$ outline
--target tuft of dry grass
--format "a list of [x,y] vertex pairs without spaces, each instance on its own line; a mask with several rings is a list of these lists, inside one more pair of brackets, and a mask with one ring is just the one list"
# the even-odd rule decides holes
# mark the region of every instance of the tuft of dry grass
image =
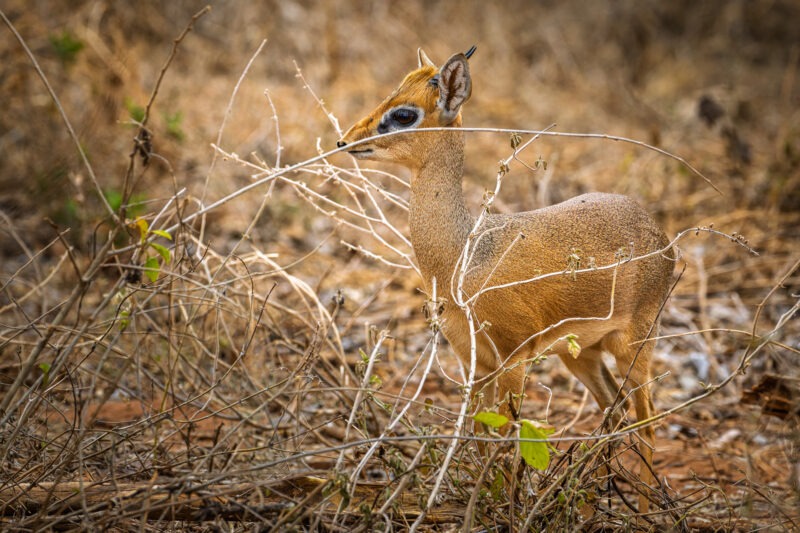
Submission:
[[[0,92],[6,105],[0,123],[0,524],[15,529],[381,529],[796,529],[798,524],[798,328],[800,161],[797,7],[792,3],[652,2],[528,4],[354,3],[332,6],[308,2],[216,3],[209,12],[193,2],[119,4],[88,0],[67,6],[13,1],[2,8],[7,38],[0,43]],[[421,308],[424,300],[407,234],[407,180],[401,170],[362,165],[330,151],[341,130],[389,91],[413,63],[417,45],[439,60],[476,42],[475,92],[465,112],[469,133],[467,197],[477,213],[501,159],[512,167],[493,196],[493,210],[529,210],[593,189],[637,196],[676,238],[686,267],[663,314],[654,385],[660,416],[655,468],[661,487],[637,485],[632,428],[608,428],[580,385],[545,357],[534,365],[522,412],[554,426],[552,462],[544,473],[520,467],[515,439],[474,436],[468,431],[463,390],[473,385]],[[508,129],[528,138],[554,121],[559,131],[602,135],[541,136],[512,158]],[[641,145],[673,152],[713,181],[721,195],[680,162]],[[631,502],[646,490],[655,510],[642,517]],[[472,441],[483,438],[493,461],[482,461]],[[639,144],[609,141],[614,136],[635,139]]]

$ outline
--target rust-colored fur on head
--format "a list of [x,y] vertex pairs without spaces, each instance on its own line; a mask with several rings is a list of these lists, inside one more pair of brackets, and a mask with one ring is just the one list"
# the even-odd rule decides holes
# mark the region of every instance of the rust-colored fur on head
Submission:
[[[421,144],[430,143],[433,136],[426,134],[394,135],[385,139],[377,138],[366,143],[356,144],[365,139],[392,132],[422,128],[461,127],[460,107],[470,97],[471,85],[469,81],[467,60],[464,54],[457,54],[449,59],[441,69],[435,66],[420,49],[420,66],[406,76],[400,86],[373,111],[350,128],[339,142],[339,146],[354,145],[349,152],[357,158],[394,161],[416,169],[425,162],[419,157]],[[388,145],[392,146],[391,157],[385,152]]]

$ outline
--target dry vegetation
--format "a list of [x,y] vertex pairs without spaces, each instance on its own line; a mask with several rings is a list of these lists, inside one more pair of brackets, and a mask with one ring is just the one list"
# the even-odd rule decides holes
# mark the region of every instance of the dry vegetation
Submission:
[[[798,294],[800,290],[800,6],[795,2],[409,2],[218,2],[206,13],[198,2],[6,1],[0,48],[0,528],[21,530],[406,530],[636,529],[797,530],[800,526]],[[474,95],[465,112],[468,127],[589,132],[633,138],[681,156],[719,187],[718,193],[681,162],[640,145],[597,138],[542,136],[517,155],[491,208],[501,211],[527,210],[592,190],[632,194],[653,212],[672,236],[695,227],[679,239],[682,275],[666,308],[655,362],[658,447],[655,468],[663,485],[650,491],[652,511],[637,518],[631,437],[624,431],[609,432],[591,399],[558,362],[545,360],[530,373],[523,416],[553,424],[555,452],[546,472],[518,468],[514,442],[493,441],[488,447],[496,460],[483,464],[459,423],[464,370],[427,321],[407,235],[405,172],[384,166],[357,167],[345,154],[321,155],[414,66],[417,45],[437,61],[477,43],[473,60]],[[467,197],[477,214],[499,166],[512,153],[508,133],[469,133]]]

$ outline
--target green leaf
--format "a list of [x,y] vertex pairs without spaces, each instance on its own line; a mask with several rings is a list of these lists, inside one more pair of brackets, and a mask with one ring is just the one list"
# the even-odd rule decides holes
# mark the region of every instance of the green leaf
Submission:
[[126,97],[124,100],[124,104],[131,117],[135,122],[140,123],[144,120],[146,110],[145,108],[137,104],[130,98]]
[[150,246],[162,257],[166,264],[169,264],[171,259],[171,254],[169,250],[162,245],[155,243],[150,243]]
[[51,34],[49,37],[50,43],[61,61],[67,65],[74,62],[78,54],[84,47],[84,43],[77,38],[70,30],[65,30],[58,34]]
[[42,371],[43,375],[43,383],[42,383],[44,387],[48,386],[49,382],[49,375],[51,367],[52,366],[48,363],[45,362],[38,365],[39,369]]
[[151,282],[155,282],[158,278],[160,267],[158,260],[155,256],[147,259],[144,265],[144,269],[145,275],[149,278]]
[[496,413],[488,411],[483,411],[473,416],[473,419],[478,422],[486,425],[492,428],[497,429],[503,426],[509,422],[509,420],[506,416]]
[[164,230],[154,229],[156,230],[151,230],[151,233],[157,235],[166,239],[172,241],[172,237],[171,234]]
[[110,190],[103,193],[106,199],[111,207],[115,212],[119,210],[122,204],[122,194],[118,191]]
[[181,111],[177,111],[173,114],[163,113],[167,128],[167,133],[181,142],[185,137],[185,133],[182,128],[183,113]]
[[[543,471],[548,467],[550,460],[550,450],[547,442],[547,436],[554,431],[550,428],[545,428],[530,420],[522,420],[519,432],[520,442],[520,454],[527,464],[536,470]],[[533,442],[525,439],[535,440],[540,442]]]

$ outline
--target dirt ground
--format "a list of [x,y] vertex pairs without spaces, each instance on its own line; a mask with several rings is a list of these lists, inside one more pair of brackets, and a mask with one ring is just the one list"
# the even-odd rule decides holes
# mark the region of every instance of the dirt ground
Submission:
[[[213,2],[136,2],[3,1],[0,47],[0,494],[0,525],[7,530],[390,531],[632,530],[741,531],[800,529],[800,324],[797,319],[800,285],[800,3],[787,1],[457,2]],[[419,46],[437,63],[472,46],[473,95],[463,111],[465,127],[557,132],[589,135],[540,137],[513,162],[492,208],[507,213],[535,209],[593,190],[631,195],[650,211],[681,250],[674,289],[663,310],[653,369],[657,440],[650,512],[638,513],[635,436],[603,426],[603,413],[556,357],[531,365],[521,416],[554,427],[548,470],[520,469],[511,443],[496,435],[486,447],[496,460],[484,463],[458,423],[465,374],[446,341],[426,320],[421,282],[407,235],[408,171],[387,164],[356,164],[344,153],[328,155],[345,129],[378,104],[416,64]],[[467,132],[465,197],[474,215],[494,185],[499,161],[512,153],[508,131]]]

